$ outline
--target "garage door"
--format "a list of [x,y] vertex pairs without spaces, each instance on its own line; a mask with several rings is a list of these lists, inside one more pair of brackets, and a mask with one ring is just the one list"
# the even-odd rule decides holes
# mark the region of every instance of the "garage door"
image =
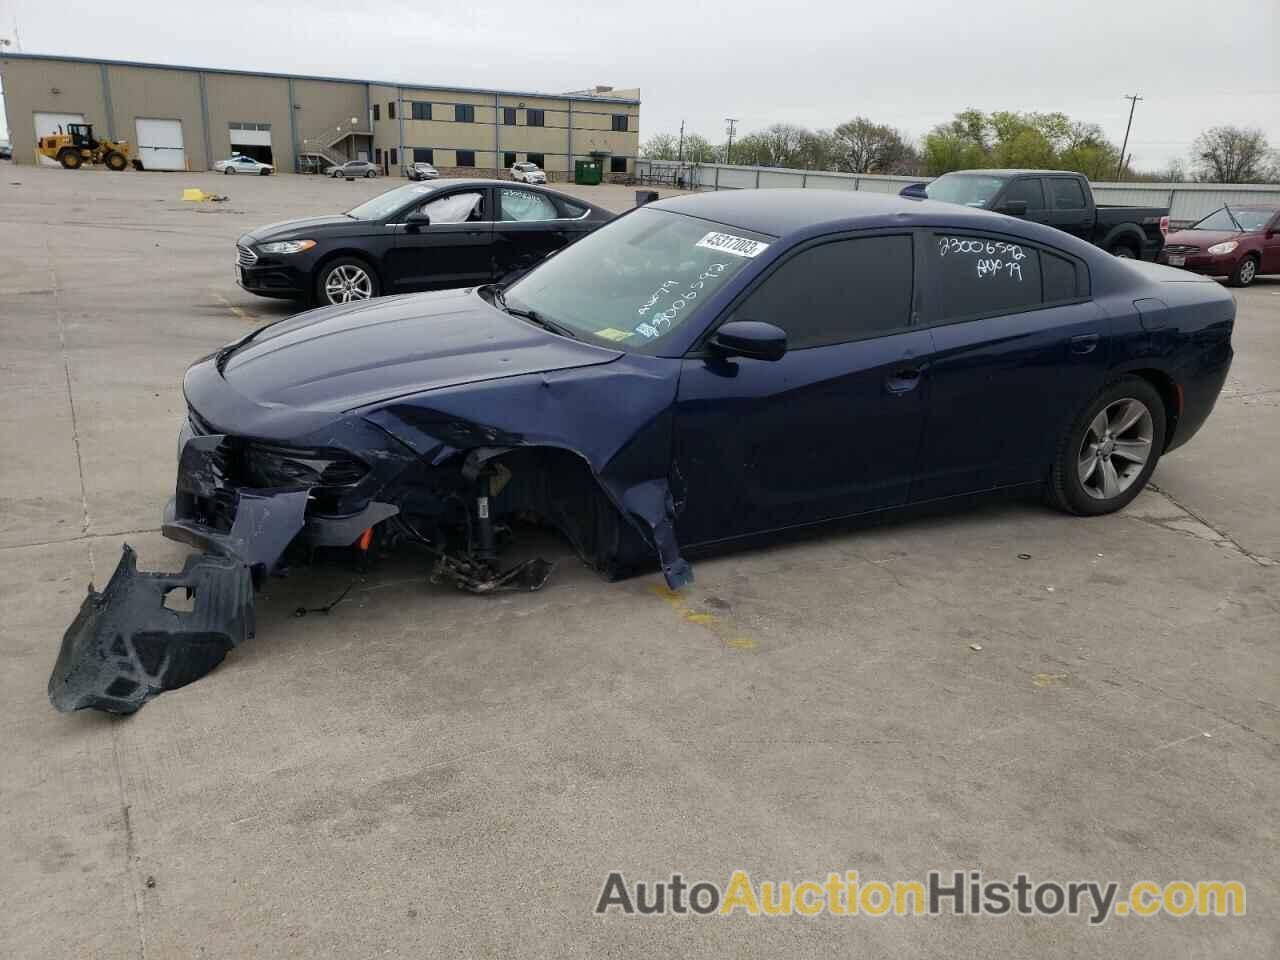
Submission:
[[136,124],[138,155],[145,170],[187,170],[183,137],[182,125],[180,120],[138,118]]
[[264,163],[274,163],[272,148],[272,137],[270,123],[231,123],[229,131],[229,135],[232,152],[247,156]]
[[[85,117],[81,114],[36,112],[34,116],[34,130],[36,139],[57,133],[60,126],[65,133],[68,123],[83,123]],[[42,165],[58,166],[57,162],[41,155],[38,159]]]

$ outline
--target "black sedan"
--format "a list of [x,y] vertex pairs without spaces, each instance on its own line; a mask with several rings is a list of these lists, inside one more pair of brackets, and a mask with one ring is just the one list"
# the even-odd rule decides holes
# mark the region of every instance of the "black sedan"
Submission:
[[237,241],[236,281],[247,291],[262,296],[335,304],[368,299],[381,295],[476,285],[515,275],[611,219],[613,214],[585,201],[543,188],[489,180],[441,179],[401,186],[373,198],[341,215],[275,223],[249,232]]
[[[550,566],[537,560],[502,565],[499,534],[532,517],[560,530],[584,560],[612,579],[659,564],[673,590],[693,579],[685,551],[777,531],[1006,489],[1040,491],[1066,512],[1088,516],[1120,510],[1142,491],[1162,457],[1191,439],[1209,416],[1231,365],[1235,303],[1217,284],[1181,270],[1117,258],[1050,227],[954,205],[856,193],[767,190],[697,195],[658,202],[629,212],[514,282],[316,310],[259,329],[190,367],[183,386],[190,412],[181,437],[176,493],[163,520],[164,535],[202,548],[181,574],[137,573],[129,549],[104,593],[91,593],[67,635],[49,689],[56,707],[132,711],[156,693],[196,678],[252,633],[254,588],[288,561],[327,545],[374,552],[412,545],[422,550],[436,577],[475,592],[543,585]],[[195,592],[194,619],[180,622],[162,608],[162,593],[181,587]],[[142,636],[168,659],[130,659]]]

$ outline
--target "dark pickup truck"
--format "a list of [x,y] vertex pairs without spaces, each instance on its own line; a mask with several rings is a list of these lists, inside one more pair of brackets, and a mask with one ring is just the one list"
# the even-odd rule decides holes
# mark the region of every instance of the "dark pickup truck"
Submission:
[[991,210],[1046,224],[1080,237],[1119,257],[1154,260],[1162,248],[1169,224],[1169,208],[1112,206],[1095,204],[1089,180],[1081,174],[1064,171],[995,169],[959,171],[946,174],[927,184],[925,191],[928,198]]

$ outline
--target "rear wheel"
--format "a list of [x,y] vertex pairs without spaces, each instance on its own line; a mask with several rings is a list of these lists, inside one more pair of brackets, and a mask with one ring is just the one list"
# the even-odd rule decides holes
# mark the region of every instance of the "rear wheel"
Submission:
[[72,170],[79,169],[83,162],[80,154],[77,150],[70,148],[65,148],[59,153],[58,158],[59,162],[64,168]]
[[326,264],[321,270],[316,282],[316,299],[321,305],[339,304],[365,300],[378,296],[379,287],[376,275],[368,264],[356,258],[343,257]]
[[105,158],[105,165],[112,171],[120,172],[126,169],[127,165],[127,160],[123,154],[115,151],[110,151]]
[[235,172],[234,168],[229,165],[224,168],[224,175],[233,175]]
[[1164,447],[1166,419],[1163,401],[1153,386],[1141,377],[1127,376],[1104,388],[1062,439],[1050,477],[1048,494],[1055,505],[1067,512],[1088,516],[1105,514],[1121,509],[1136,497],[1147,484]]
[[1119,243],[1112,246],[1109,252],[1115,257],[1123,259],[1138,259],[1138,252],[1130,245],[1126,243]]
[[1228,279],[1228,284],[1237,287],[1245,287],[1250,285],[1257,276],[1257,262],[1254,257],[1250,256],[1242,260]]

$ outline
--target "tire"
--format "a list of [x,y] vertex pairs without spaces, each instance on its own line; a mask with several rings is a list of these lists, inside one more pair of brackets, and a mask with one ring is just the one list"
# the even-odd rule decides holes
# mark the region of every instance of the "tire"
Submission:
[[127,160],[124,155],[116,151],[110,151],[105,158],[105,163],[109,170],[116,172],[124,171],[128,165]]
[[1079,516],[1097,516],[1122,509],[1145,488],[1157,464],[1165,443],[1166,417],[1164,403],[1158,392],[1148,381],[1136,376],[1125,376],[1103,388],[1082,414],[1071,426],[1059,445],[1048,483],[1048,499],[1060,509]]
[[318,273],[315,285],[314,295],[316,303],[323,306],[361,301],[377,297],[380,293],[380,287],[376,272],[366,261],[353,257],[341,257],[325,264]]
[[1114,256],[1121,259],[1138,259],[1139,255],[1133,247],[1127,243],[1122,242],[1114,245],[1110,248],[1109,252]]
[[229,166],[226,166],[223,171],[224,175],[233,175],[235,172],[233,168]]
[[82,165],[83,159],[79,152],[70,148],[65,148],[59,154],[57,159],[64,169],[74,170],[79,169]]
[[367,177],[365,178],[372,178],[375,176],[375,172],[371,170],[366,172],[365,176]]
[[1252,255],[1241,260],[1228,279],[1228,285],[1234,287],[1246,287],[1252,284],[1258,273],[1258,262]]
[[260,176],[269,176],[271,172],[268,168],[264,168],[258,172]]

